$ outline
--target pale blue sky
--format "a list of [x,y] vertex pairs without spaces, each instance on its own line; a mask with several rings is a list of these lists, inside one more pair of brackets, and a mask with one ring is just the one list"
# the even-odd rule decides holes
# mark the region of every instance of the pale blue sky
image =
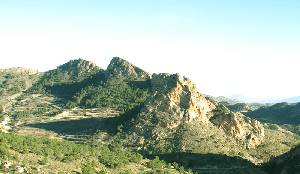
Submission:
[[290,97],[300,95],[300,84],[297,79],[300,72],[300,55],[299,51],[300,41],[300,1],[294,0],[177,0],[105,0],[0,0],[0,51],[1,67],[22,66],[38,69],[42,71],[50,69],[71,59],[81,57],[95,62],[105,69],[112,56],[120,56],[151,72],[178,72],[191,78],[202,92],[214,95],[227,95],[238,94],[257,99]]

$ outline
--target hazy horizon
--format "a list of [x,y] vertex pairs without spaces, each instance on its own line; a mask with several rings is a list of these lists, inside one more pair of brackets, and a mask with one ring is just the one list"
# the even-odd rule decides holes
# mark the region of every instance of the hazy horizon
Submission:
[[257,101],[287,98],[300,95],[300,83],[298,79],[300,59],[300,36],[299,32],[300,2],[291,0],[285,1],[259,1],[243,2],[234,0],[224,1],[197,1],[193,0],[181,2],[172,0],[144,2],[135,0],[123,1],[66,1],[31,1],[13,0],[0,2],[0,50],[1,63],[0,68],[15,67],[26,67],[45,71],[51,69],[72,59],[80,58],[94,62],[102,68],[106,68],[111,58],[115,56],[121,57],[141,68],[151,73],[167,72],[172,73],[179,73],[191,79],[198,87],[200,92],[215,96],[240,96]]

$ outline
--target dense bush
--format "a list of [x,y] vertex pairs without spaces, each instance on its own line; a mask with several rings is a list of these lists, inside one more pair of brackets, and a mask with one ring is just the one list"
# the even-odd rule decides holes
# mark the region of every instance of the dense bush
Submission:
[[[124,151],[124,150],[122,147],[118,146],[113,146],[115,147],[106,148],[102,148],[100,152],[99,158],[99,162],[110,168],[114,168],[129,164],[131,162],[135,163],[139,163],[142,159],[142,157],[140,154],[136,154],[132,155],[132,152],[128,151]],[[116,152],[114,153],[108,153],[111,151]]]
[[[105,174],[107,170],[119,171],[124,170],[123,174],[128,174],[132,173],[125,169],[127,165],[133,164],[138,165],[145,165],[145,164],[141,155],[125,148],[119,145],[105,145],[96,143],[92,145],[84,144],[76,144],[72,142],[61,140],[56,140],[39,137],[39,138],[28,136],[22,136],[11,134],[0,133],[0,168],[1,166],[1,161],[8,159],[8,160],[12,160],[16,159],[15,152],[25,155],[34,154],[39,157],[38,164],[47,166],[51,161],[55,161],[64,163],[67,162],[74,162],[79,160],[81,164],[80,168],[83,174],[88,174],[101,173]],[[152,170],[145,173],[157,173],[166,174],[170,173],[173,169],[163,161],[161,161],[158,157],[153,160],[149,160],[146,167]],[[103,165],[108,168],[102,168]],[[186,173],[184,170],[182,173]]]
[[165,167],[166,165],[166,163],[165,162],[160,160],[158,156],[156,156],[155,159],[154,159],[151,161],[149,161],[148,166],[149,168],[157,170],[157,169],[161,169]]
[[2,114],[4,110],[2,106],[0,104],[0,114]]
[[131,87],[126,81],[118,79],[111,79],[106,82],[102,85],[93,86],[89,86],[81,90],[81,92],[76,95],[71,102],[67,105],[74,108],[74,103],[81,106],[88,108],[99,107],[110,107],[115,108],[122,111],[127,111],[141,104],[145,101],[149,94],[148,90]]

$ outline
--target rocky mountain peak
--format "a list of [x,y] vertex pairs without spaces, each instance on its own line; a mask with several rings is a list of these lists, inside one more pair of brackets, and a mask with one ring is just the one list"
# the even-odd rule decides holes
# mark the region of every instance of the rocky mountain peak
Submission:
[[77,59],[71,60],[70,61],[64,64],[59,66],[58,69],[62,70],[63,71],[67,71],[71,72],[75,74],[82,74],[87,73],[95,70],[100,68],[95,64],[95,63],[81,59],[81,58]]
[[159,74],[153,74],[151,81],[151,83],[153,91],[164,92],[174,88],[178,88],[184,86],[190,90],[190,91],[194,91],[196,87],[195,86],[189,79],[183,76],[181,76],[178,74],[173,74],[161,73]]
[[150,74],[139,68],[135,66],[127,61],[123,59],[118,57],[114,57],[111,61],[108,67],[107,66],[107,71],[109,76],[118,77],[134,80],[143,80],[148,79],[150,78]]
[[100,71],[101,69],[95,63],[81,59],[74,59],[76,60],[71,60],[68,62],[59,66],[55,69],[47,71],[44,73],[35,87],[36,89],[36,86],[42,86],[49,85],[51,86],[58,83],[64,83],[77,82],[87,78],[88,77]]

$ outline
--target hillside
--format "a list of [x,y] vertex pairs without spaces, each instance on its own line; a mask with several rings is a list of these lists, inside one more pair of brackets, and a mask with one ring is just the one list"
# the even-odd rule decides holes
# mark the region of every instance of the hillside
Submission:
[[297,97],[293,97],[280,100],[275,103],[278,103],[285,102],[293,104],[291,103],[299,103],[300,101],[300,96],[295,96]]
[[123,59],[116,57],[111,60],[111,61],[107,68],[103,73],[103,77],[100,79],[96,79],[98,80],[97,85],[93,84],[88,84],[82,88],[79,92],[74,95],[72,100],[70,101],[69,105],[78,106],[89,108],[98,107],[109,107],[117,109],[123,111],[127,111],[133,108],[142,104],[146,99],[149,95],[149,90],[150,86],[149,82],[150,74],[137,67],[136,67]]
[[7,114],[6,111],[10,106],[11,108],[12,101],[19,96],[24,92],[32,87],[33,84],[38,80],[39,76],[39,75],[38,71],[33,70],[25,68],[19,68],[21,67],[17,68],[0,69],[0,132],[2,129],[5,131],[11,128],[7,125],[10,119]]
[[123,59],[114,56],[106,70],[101,69],[93,63],[80,59],[72,60],[65,64],[58,66],[56,69],[45,72],[37,83],[33,86],[33,93],[45,92],[55,96],[58,98],[62,99],[68,108],[73,108],[77,106],[88,108],[99,107],[110,107],[125,111],[129,110],[142,103],[148,95],[148,89],[149,87],[148,80],[150,76],[148,73],[133,65]]

